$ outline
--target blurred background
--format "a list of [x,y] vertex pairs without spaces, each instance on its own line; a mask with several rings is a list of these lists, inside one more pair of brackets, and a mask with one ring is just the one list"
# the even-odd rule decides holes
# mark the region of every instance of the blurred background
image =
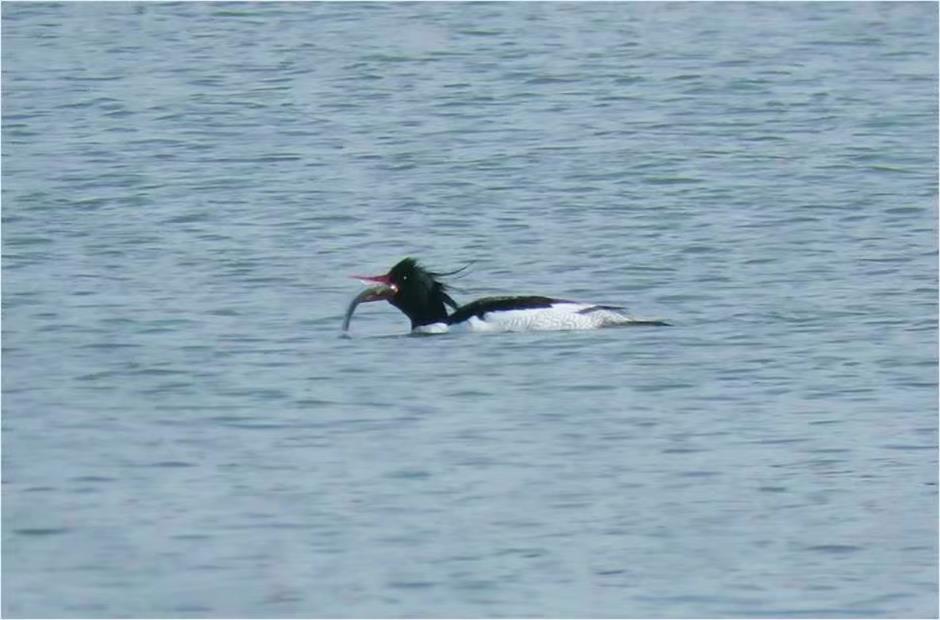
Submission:
[[[2,12],[3,615],[7,617],[935,617],[937,613],[937,9],[934,3],[6,3]],[[538,294],[626,306],[636,316],[670,320],[672,328],[411,338],[406,318],[385,303],[360,307],[349,338],[338,337],[343,311],[360,286],[346,275],[382,272],[408,254],[441,271],[473,264],[456,283],[461,303],[488,294]]]

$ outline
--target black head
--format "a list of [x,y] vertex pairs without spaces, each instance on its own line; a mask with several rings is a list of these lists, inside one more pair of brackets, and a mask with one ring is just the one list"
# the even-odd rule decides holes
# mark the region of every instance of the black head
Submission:
[[421,326],[446,321],[447,315],[446,305],[456,309],[458,305],[448,294],[446,285],[439,280],[444,274],[432,272],[422,267],[414,258],[405,258],[390,269],[388,273],[382,276],[362,277],[360,279],[386,284],[391,288],[390,295],[384,298],[404,313],[411,321],[412,329]]

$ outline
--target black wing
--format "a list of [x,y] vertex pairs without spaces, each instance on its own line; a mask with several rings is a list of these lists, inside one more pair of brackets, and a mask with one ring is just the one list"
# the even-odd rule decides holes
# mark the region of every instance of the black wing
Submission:
[[447,318],[448,324],[456,324],[467,320],[474,316],[482,318],[487,312],[542,308],[547,308],[557,303],[573,303],[566,300],[537,296],[502,296],[500,297],[487,297],[476,300],[459,308]]

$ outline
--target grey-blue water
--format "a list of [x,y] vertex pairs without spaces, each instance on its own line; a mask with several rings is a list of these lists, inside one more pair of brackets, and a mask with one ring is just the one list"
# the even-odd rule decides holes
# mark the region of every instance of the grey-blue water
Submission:
[[[936,3],[740,4],[285,4],[3,3],[3,397],[3,616],[181,617],[571,617],[937,617],[937,7]],[[671,320],[673,328],[409,338],[406,318],[385,303],[361,306],[348,339],[339,337],[344,306],[361,287],[348,273],[380,273],[407,254],[443,271],[475,261],[455,297],[526,293],[625,305],[637,316]]]

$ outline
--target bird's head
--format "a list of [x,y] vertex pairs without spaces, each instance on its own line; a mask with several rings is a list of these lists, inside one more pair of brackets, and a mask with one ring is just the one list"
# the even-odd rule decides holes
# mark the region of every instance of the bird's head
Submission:
[[411,321],[413,329],[420,326],[446,321],[447,315],[446,305],[456,310],[457,304],[448,293],[448,286],[439,280],[446,275],[427,270],[414,259],[409,257],[402,260],[392,267],[386,274],[375,276],[352,276],[367,283],[375,285],[363,292],[362,302],[386,300],[405,314]]

